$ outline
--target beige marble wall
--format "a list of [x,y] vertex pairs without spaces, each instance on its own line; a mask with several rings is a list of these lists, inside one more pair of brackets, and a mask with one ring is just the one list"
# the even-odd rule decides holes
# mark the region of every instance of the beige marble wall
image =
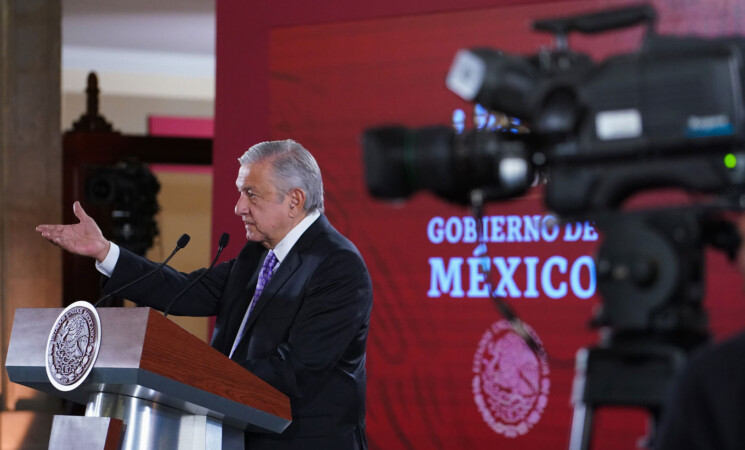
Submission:
[[[1,360],[4,364],[15,309],[22,307],[49,307],[61,305],[61,260],[59,250],[41,239],[34,230],[37,224],[60,220],[61,180],[60,91],[61,0],[0,0],[0,326]],[[59,407],[57,402],[29,389],[10,383],[4,368],[0,372],[0,448],[34,448],[47,442],[43,434],[37,433],[32,424],[45,421],[37,414],[22,410],[47,411],[40,416],[48,416]]]

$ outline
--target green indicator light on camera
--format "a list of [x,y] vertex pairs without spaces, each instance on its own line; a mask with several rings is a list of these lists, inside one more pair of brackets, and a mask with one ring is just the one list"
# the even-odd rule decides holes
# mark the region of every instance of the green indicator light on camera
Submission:
[[730,169],[734,169],[736,167],[737,163],[737,159],[735,155],[731,153],[728,153],[724,158],[724,163],[726,167]]

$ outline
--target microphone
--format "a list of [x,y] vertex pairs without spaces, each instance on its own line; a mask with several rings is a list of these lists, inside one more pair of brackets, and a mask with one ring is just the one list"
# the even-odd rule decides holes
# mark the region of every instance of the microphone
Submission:
[[176,253],[178,251],[186,246],[190,240],[190,236],[187,234],[183,234],[178,240],[175,248],[168,257],[154,269],[147,273],[108,294],[105,295],[98,300],[93,306],[95,308],[103,301],[129,287],[161,270]]
[[176,301],[178,299],[188,290],[210,271],[216,263],[220,255],[223,250],[227,245],[230,237],[228,233],[222,233],[218,243],[218,247],[216,255],[211,264],[207,269],[200,274],[178,293],[174,297],[168,304],[164,310],[164,317],[167,317],[169,311]]

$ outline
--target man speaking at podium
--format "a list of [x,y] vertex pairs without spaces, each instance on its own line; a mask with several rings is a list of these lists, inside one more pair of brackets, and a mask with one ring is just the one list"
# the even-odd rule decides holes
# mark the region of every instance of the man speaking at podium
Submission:
[[[366,342],[372,305],[372,285],[365,263],[355,246],[332,227],[323,213],[323,186],[319,167],[311,154],[296,141],[286,140],[258,143],[239,157],[240,167],[236,183],[240,195],[234,211],[245,224],[247,242],[236,259],[216,265],[204,275],[205,268],[185,275],[168,267],[122,291],[121,295],[140,304],[164,310],[175,295],[202,273],[202,278],[172,304],[173,314],[202,316],[217,315],[211,345],[288,396],[291,400],[293,423],[281,434],[245,433],[246,449],[365,449]],[[80,223],[68,225],[41,225],[36,228],[44,238],[70,252],[95,258],[97,268],[109,278],[102,290],[110,292],[155,269],[158,265],[113,244],[104,237],[97,225],[76,201],[73,209]]]

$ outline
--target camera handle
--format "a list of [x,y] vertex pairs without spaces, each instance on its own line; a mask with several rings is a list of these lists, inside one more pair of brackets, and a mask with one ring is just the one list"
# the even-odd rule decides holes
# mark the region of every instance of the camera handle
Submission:
[[639,24],[646,23],[649,31],[653,30],[657,17],[655,9],[649,4],[635,6],[561,18],[556,18],[539,20],[532,23],[532,28],[537,31],[553,33],[557,50],[568,50],[568,34],[573,31],[589,34],[593,34],[613,30],[627,28]]

